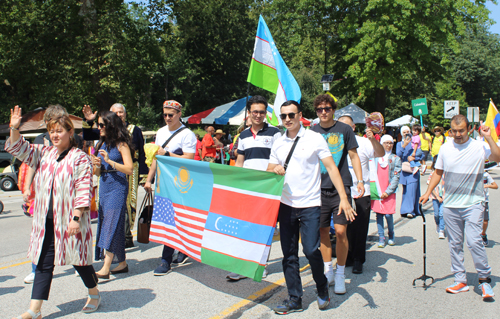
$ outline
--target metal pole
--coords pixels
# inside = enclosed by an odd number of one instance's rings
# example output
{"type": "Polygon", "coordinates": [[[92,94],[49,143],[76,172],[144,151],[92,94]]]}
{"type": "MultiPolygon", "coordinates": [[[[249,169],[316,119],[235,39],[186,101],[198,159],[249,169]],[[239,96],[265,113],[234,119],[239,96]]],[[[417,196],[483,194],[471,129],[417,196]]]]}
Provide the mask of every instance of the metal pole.
{"type": "Polygon", "coordinates": [[[247,108],[246,106],[248,102],[249,97],[250,83],[251,82],[246,82],[248,83],[247,90],[246,102],[245,107],[244,123],[246,123],[247,113],[247,108]]]}

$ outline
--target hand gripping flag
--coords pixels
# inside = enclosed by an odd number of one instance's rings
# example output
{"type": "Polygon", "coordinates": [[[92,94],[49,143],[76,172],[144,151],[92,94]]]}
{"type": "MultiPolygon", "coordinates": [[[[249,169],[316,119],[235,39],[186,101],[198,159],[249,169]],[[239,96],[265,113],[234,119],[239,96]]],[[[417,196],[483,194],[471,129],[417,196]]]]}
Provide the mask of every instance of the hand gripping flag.
{"type": "Polygon", "coordinates": [[[284,181],[284,177],[272,173],[217,164],[162,156],[157,156],[157,185],[155,195],[153,215],[149,240],[169,246],[182,252],[200,262],[261,281],[265,265],[268,257],[276,223],[284,181]]]}
{"type": "Polygon", "coordinates": [[[268,120],[273,126],[282,122],[279,118],[281,105],[288,100],[293,100],[300,103],[301,97],[301,93],[299,85],[283,60],[278,50],[270,32],[262,16],[260,16],[254,48],[247,81],[256,86],[276,94],[274,105],[273,118],[268,120]]]}
{"type": "Polygon", "coordinates": [[[500,115],[495,105],[494,105],[492,100],[490,100],[490,102],[488,110],[486,119],[484,123],[484,125],[490,127],[491,132],[491,136],[495,142],[498,142],[498,138],[500,135],[500,115]]]}

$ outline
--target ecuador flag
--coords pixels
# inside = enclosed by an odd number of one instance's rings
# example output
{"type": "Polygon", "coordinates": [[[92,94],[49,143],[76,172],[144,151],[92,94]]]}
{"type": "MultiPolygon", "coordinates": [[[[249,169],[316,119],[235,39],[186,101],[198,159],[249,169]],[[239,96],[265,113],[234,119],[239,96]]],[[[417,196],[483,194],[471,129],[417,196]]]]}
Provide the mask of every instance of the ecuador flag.
{"type": "Polygon", "coordinates": [[[496,142],[498,142],[498,138],[500,135],[500,116],[499,112],[494,104],[492,100],[490,100],[490,102],[488,110],[486,119],[484,123],[484,125],[490,127],[492,139],[496,142]]]}
{"type": "Polygon", "coordinates": [[[261,280],[268,256],[277,218],[284,181],[284,177],[272,173],[217,164],[162,156],[157,156],[157,182],[153,215],[149,240],[172,247],[201,262],[212,266],[252,278],[257,281],[261,280]]]}

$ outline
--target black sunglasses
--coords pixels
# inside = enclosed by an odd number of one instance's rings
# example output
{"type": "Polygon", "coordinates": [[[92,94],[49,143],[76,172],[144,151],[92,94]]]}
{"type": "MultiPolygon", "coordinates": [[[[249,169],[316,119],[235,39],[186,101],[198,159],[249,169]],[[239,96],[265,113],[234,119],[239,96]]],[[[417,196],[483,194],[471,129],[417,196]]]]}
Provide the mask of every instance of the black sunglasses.
{"type": "Polygon", "coordinates": [[[334,108],[330,107],[325,107],[323,108],[316,108],[316,112],[319,113],[323,113],[324,110],[327,114],[328,113],[334,108]]]}
{"type": "Polygon", "coordinates": [[[105,124],[103,123],[98,123],[97,126],[102,129],[103,128],[105,127],[105,124]]]}
{"type": "Polygon", "coordinates": [[[176,115],[175,114],[167,113],[163,113],[163,117],[165,118],[169,117],[167,118],[172,118],[176,115]]]}
{"type": "Polygon", "coordinates": [[[283,114],[285,113],[280,114],[280,118],[283,120],[284,120],[288,117],[287,116],[291,119],[294,119],[296,114],[298,114],[298,111],[297,113],[291,112],[293,113],[283,114]]]}

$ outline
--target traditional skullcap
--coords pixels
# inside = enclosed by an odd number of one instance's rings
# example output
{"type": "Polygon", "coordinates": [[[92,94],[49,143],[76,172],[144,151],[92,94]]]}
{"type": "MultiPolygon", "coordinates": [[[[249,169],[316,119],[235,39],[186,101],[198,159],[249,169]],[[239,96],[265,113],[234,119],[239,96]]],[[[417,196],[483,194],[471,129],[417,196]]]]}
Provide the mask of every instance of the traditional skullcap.
{"type": "Polygon", "coordinates": [[[400,130],[401,134],[402,136],[403,134],[403,132],[407,130],[411,133],[411,131],[409,127],[405,125],[406,126],[402,126],[400,130]]]}
{"type": "Polygon", "coordinates": [[[163,104],[163,108],[172,108],[176,110],[181,111],[182,107],[182,105],[178,102],[174,100],[166,100],[163,104]]]}
{"type": "Polygon", "coordinates": [[[384,142],[388,142],[388,141],[392,142],[394,141],[392,137],[390,135],[386,134],[382,136],[380,142],[382,145],[384,142]]]}

